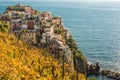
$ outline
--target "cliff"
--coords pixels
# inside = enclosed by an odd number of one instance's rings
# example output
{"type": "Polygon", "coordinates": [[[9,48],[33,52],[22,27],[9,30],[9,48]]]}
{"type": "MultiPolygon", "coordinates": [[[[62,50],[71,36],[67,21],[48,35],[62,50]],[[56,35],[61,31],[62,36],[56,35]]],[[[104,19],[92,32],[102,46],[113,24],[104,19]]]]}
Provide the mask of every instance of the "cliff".
{"type": "MultiPolygon", "coordinates": [[[[14,80],[20,80],[18,79],[25,80],[61,80],[62,78],[62,68],[61,61],[57,60],[52,57],[44,50],[40,50],[33,46],[28,45],[17,39],[14,35],[10,34],[9,35],[5,33],[0,33],[0,66],[0,79],[3,80],[9,80],[7,79],[14,80]]],[[[64,80],[74,80],[75,76],[75,74],[74,72],[70,72],[70,65],[66,64],[65,65],[65,69],[64,80]]],[[[79,77],[81,77],[81,80],[85,80],[85,76],[83,74],[79,73],[79,77]]]]}
{"type": "MultiPolygon", "coordinates": [[[[43,49],[39,49],[34,46],[30,45],[29,45],[25,43],[20,40],[19,40],[12,34],[8,34],[6,28],[6,27],[2,26],[6,24],[5,23],[1,23],[0,21],[0,29],[2,29],[2,31],[0,31],[0,66],[0,80],[33,80],[59,80],[63,79],[63,74],[62,72],[63,68],[61,64],[61,61],[56,59],[50,55],[47,51],[43,49]],[[6,30],[5,32],[4,29],[6,30]],[[3,30],[4,32],[3,34],[3,30]]],[[[65,62],[64,69],[64,80],[74,80],[76,78],[76,74],[75,71],[71,72],[70,65],[66,63],[65,62]]],[[[81,73],[79,73],[79,79],[84,80],[85,80],[85,75],[81,73]]]]}
{"type": "Polygon", "coordinates": [[[47,80],[62,80],[60,79],[67,80],[80,80],[78,79],[85,80],[86,78],[86,66],[87,60],[79,50],[74,39],[73,39],[71,35],[68,35],[68,30],[62,25],[62,21],[61,17],[57,16],[53,16],[48,12],[39,12],[33,9],[32,7],[28,6],[21,6],[20,4],[13,6],[9,6],[6,10],[4,14],[0,15],[1,19],[0,26],[0,32],[1,30],[0,37],[0,49],[1,53],[0,55],[2,58],[0,64],[4,66],[0,66],[0,79],[9,79],[13,80],[23,79],[27,80],[31,79],[34,80],[38,79],[42,80],[46,79],[47,80]],[[3,33],[3,32],[7,32],[8,33],[3,33]],[[27,28],[24,27],[28,26],[27,27],[27,28]]]}

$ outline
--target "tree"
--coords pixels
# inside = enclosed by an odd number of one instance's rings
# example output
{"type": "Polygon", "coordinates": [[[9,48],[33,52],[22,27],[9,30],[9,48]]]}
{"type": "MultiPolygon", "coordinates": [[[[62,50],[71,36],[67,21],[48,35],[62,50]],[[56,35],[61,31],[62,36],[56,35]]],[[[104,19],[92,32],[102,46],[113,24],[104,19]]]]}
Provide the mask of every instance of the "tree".
{"type": "Polygon", "coordinates": [[[7,24],[3,23],[0,22],[0,32],[8,32],[9,28],[9,26],[7,24]]]}

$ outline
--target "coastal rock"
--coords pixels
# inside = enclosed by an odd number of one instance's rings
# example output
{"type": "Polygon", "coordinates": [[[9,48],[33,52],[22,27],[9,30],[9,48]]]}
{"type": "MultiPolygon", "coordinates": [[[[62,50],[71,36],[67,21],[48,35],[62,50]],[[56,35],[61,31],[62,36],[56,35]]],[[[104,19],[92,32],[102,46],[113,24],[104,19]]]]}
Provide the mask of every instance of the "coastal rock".
{"type": "Polygon", "coordinates": [[[110,70],[104,70],[100,69],[100,66],[98,62],[97,61],[96,65],[92,64],[88,64],[87,67],[87,71],[88,75],[87,73],[88,77],[90,75],[101,75],[105,76],[109,78],[111,78],[115,80],[120,80],[120,73],[115,72],[110,70]]]}

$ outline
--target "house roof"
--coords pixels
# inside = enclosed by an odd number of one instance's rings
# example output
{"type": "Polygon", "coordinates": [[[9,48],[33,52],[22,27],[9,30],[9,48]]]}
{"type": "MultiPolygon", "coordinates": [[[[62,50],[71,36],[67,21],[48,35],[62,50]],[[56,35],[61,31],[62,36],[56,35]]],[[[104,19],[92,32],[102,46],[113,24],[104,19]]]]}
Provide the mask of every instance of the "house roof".
{"type": "Polygon", "coordinates": [[[56,44],[58,45],[59,48],[61,45],[62,44],[57,41],[55,39],[53,42],[53,40],[49,43],[53,45],[56,44]]]}
{"type": "Polygon", "coordinates": [[[51,26],[51,22],[47,22],[46,21],[45,26],[51,26]]]}
{"type": "Polygon", "coordinates": [[[53,35],[49,32],[46,32],[42,34],[45,36],[50,36],[52,38],[55,36],[53,35]]]}
{"type": "Polygon", "coordinates": [[[23,33],[37,33],[35,30],[29,30],[25,29],[21,29],[21,33],[23,31],[23,33]],[[25,32],[24,31],[25,30],[25,32]]]}
{"type": "Polygon", "coordinates": [[[21,19],[11,19],[11,22],[15,22],[16,23],[21,21],[21,19]]]}
{"type": "Polygon", "coordinates": [[[41,14],[45,14],[46,13],[51,14],[51,12],[48,12],[45,11],[41,12],[41,14]]]}
{"type": "Polygon", "coordinates": [[[22,25],[22,29],[27,29],[27,24],[23,24],[25,25],[22,25]]]}
{"type": "Polygon", "coordinates": [[[31,15],[31,13],[24,13],[27,15],[31,15]]]}
{"type": "Polygon", "coordinates": [[[0,16],[10,16],[7,14],[0,14],[0,16]]]}
{"type": "Polygon", "coordinates": [[[54,34],[55,37],[60,40],[62,39],[62,36],[59,34],[54,34]]]}
{"type": "Polygon", "coordinates": [[[25,12],[28,13],[33,13],[35,11],[30,7],[25,7],[25,12]]]}
{"type": "Polygon", "coordinates": [[[54,24],[51,24],[51,22],[46,22],[44,26],[43,24],[43,28],[49,28],[54,27],[54,24]]]}
{"type": "Polygon", "coordinates": [[[53,16],[52,19],[61,19],[61,16],[53,16]]]}
{"type": "Polygon", "coordinates": [[[41,27],[46,28],[51,28],[51,25],[44,25],[41,27]]]}
{"type": "Polygon", "coordinates": [[[55,37],[54,36],[51,40],[50,44],[58,44],[60,46],[58,47],[63,47],[64,46],[62,41],[60,41],[55,37]]]}
{"type": "Polygon", "coordinates": [[[66,49],[70,48],[66,45],[62,46],[60,46],[59,49],[66,49]]]}

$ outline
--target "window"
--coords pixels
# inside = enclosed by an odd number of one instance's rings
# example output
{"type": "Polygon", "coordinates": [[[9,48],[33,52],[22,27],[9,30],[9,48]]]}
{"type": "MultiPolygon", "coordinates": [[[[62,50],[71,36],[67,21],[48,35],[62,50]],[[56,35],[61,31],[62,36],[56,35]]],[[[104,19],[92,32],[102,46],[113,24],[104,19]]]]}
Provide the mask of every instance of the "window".
{"type": "Polygon", "coordinates": [[[50,40],[49,41],[50,43],[50,40]]]}

